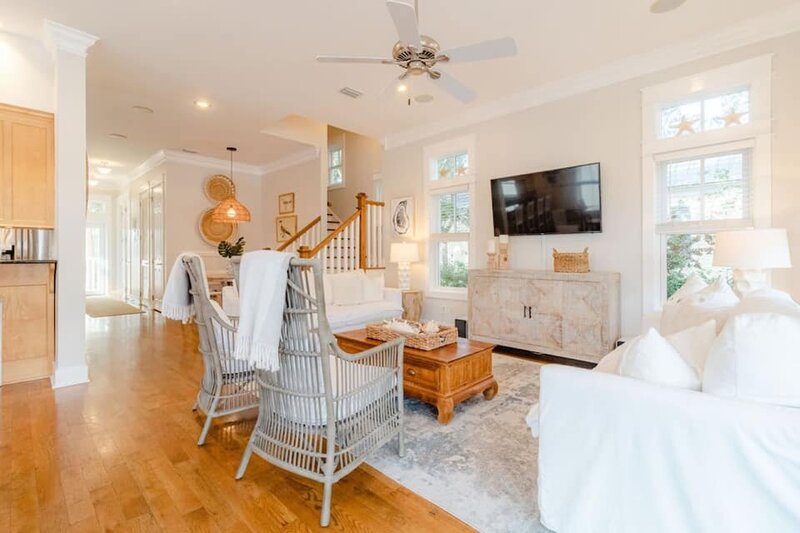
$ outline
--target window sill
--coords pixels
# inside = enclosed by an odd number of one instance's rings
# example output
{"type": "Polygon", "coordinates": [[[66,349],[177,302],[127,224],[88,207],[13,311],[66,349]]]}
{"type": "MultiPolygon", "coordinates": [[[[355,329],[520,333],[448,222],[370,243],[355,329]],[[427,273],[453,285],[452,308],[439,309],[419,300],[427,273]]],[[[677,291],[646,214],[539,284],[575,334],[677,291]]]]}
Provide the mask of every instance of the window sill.
{"type": "Polygon", "coordinates": [[[345,183],[340,183],[338,184],[328,185],[328,190],[344,189],[346,187],[345,183]]]}
{"type": "Polygon", "coordinates": [[[468,296],[467,289],[449,289],[438,288],[434,289],[428,289],[425,294],[425,298],[450,300],[461,301],[468,301],[468,296]]]}

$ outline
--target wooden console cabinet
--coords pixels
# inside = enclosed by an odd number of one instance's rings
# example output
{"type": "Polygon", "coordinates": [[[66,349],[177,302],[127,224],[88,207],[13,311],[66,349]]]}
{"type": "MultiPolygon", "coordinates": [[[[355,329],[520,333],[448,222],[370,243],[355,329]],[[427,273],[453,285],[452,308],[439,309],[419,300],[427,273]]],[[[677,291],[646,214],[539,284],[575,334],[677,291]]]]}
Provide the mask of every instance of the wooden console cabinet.
{"type": "Polygon", "coordinates": [[[595,362],[614,349],[615,343],[619,336],[620,320],[620,275],[616,273],[597,273],[573,274],[527,270],[471,270],[469,274],[469,338],[501,345],[551,355],[595,362]]]}
{"type": "Polygon", "coordinates": [[[2,383],[6,384],[50,377],[53,369],[55,344],[54,334],[55,269],[55,263],[0,263],[0,301],[2,305],[2,383]]]}

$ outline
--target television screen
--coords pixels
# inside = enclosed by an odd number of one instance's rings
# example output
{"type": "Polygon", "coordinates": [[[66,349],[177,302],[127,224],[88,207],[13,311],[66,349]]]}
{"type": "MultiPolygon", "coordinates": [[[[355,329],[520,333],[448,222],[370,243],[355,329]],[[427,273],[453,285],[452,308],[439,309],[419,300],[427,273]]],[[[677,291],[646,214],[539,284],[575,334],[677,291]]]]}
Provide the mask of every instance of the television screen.
{"type": "Polygon", "coordinates": [[[601,216],[600,163],[593,163],[579,166],[494,179],[491,182],[494,234],[521,235],[564,234],[602,231],[601,216]]]}

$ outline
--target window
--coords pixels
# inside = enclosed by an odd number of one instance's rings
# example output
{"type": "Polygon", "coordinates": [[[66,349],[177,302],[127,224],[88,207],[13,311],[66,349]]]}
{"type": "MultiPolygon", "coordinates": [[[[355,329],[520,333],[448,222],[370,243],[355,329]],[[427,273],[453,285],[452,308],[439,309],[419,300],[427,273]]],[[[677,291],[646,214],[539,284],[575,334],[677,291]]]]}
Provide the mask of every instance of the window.
{"type": "Polygon", "coordinates": [[[771,196],[770,173],[770,89],[771,61],[769,57],[760,57],[643,90],[643,253],[644,311],[655,311],[695,272],[709,282],[723,275],[730,281],[730,269],[720,269],[712,267],[715,233],[721,230],[769,225],[771,196]]]}
{"type": "Polygon", "coordinates": [[[343,160],[344,162],[343,149],[341,146],[334,146],[329,148],[328,155],[328,187],[340,187],[344,185],[344,171],[343,160]]]}
{"type": "Polygon", "coordinates": [[[435,297],[465,299],[471,258],[473,218],[474,180],[474,138],[470,136],[445,142],[425,149],[426,172],[425,179],[427,216],[429,229],[428,270],[428,291],[435,297]]]}

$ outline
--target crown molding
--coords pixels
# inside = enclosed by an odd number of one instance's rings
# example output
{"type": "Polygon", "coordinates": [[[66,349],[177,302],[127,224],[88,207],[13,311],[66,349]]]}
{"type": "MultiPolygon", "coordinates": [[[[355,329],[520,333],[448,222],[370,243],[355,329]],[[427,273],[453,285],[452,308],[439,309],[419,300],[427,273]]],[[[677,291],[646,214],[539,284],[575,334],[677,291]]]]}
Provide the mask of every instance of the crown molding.
{"type": "MultiPolygon", "coordinates": [[[[191,165],[224,172],[230,171],[230,161],[228,160],[187,153],[173,150],[159,150],[152,155],[128,173],[125,181],[129,184],[163,163],[173,163],[191,165]]],[[[254,165],[242,163],[234,163],[233,168],[234,172],[258,176],[262,176],[318,158],[320,153],[318,148],[312,147],[289,155],[265,165],[254,165]]]]}
{"type": "Polygon", "coordinates": [[[99,39],[98,37],[53,21],[44,19],[44,42],[47,49],[53,54],[58,50],[66,52],[83,57],[86,57],[88,51],[99,39]]]}
{"type": "Polygon", "coordinates": [[[711,33],[670,46],[626,58],[565,78],[483,104],[467,110],[457,116],[387,134],[384,139],[385,149],[390,150],[433,136],[535,107],[651,74],[707,57],[800,31],[800,4],[795,3],[783,9],[776,10],[711,33]]]}
{"type": "Polygon", "coordinates": [[[263,174],[269,174],[307,162],[320,158],[320,149],[316,147],[310,147],[310,148],[299,151],[262,166],[263,174]]]}

